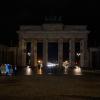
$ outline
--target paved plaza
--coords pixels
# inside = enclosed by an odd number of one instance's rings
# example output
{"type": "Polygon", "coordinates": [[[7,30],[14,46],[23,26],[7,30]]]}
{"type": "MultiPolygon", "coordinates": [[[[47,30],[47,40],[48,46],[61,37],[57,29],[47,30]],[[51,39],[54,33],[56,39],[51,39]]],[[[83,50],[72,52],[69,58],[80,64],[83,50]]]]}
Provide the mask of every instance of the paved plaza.
{"type": "Polygon", "coordinates": [[[48,75],[42,74],[24,75],[8,76],[0,76],[0,100],[100,100],[100,72],[98,71],[84,71],[82,75],[64,74],[46,74],[48,75]]]}

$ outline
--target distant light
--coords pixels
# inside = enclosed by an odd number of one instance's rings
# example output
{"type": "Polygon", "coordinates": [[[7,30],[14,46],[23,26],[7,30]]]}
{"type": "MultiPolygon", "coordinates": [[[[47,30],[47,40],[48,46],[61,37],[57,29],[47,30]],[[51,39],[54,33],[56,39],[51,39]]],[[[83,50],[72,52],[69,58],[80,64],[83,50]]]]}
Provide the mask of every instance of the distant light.
{"type": "Polygon", "coordinates": [[[80,53],[76,53],[77,57],[78,56],[82,55],[80,53]]]}
{"type": "Polygon", "coordinates": [[[37,61],[41,69],[43,66],[42,60],[39,60],[37,61]]]}
{"type": "Polygon", "coordinates": [[[38,60],[38,63],[41,63],[41,60],[38,60]]]}
{"type": "Polygon", "coordinates": [[[31,56],[31,53],[29,52],[26,54],[29,56],[31,56]]]}
{"type": "Polygon", "coordinates": [[[59,64],[48,62],[47,65],[48,68],[52,68],[58,65],[59,64]]]}

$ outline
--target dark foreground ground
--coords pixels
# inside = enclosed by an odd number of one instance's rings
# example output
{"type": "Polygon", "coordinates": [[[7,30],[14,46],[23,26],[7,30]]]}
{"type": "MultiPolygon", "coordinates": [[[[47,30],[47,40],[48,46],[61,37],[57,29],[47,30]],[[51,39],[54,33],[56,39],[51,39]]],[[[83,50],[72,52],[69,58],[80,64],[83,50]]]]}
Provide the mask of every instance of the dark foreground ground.
{"type": "Polygon", "coordinates": [[[44,75],[23,75],[11,76],[13,77],[8,76],[4,77],[5,76],[0,76],[0,100],[100,100],[100,73],[94,72],[85,72],[85,74],[81,75],[71,75],[67,74],[59,75],[50,75],[52,74],[44,75]]]}

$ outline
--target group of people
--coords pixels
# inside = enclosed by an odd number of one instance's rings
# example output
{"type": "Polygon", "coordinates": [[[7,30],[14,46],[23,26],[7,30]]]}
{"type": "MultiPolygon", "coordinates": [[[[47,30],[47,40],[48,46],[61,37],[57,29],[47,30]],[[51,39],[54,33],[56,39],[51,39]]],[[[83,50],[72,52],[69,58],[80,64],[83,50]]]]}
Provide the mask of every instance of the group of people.
{"type": "Polygon", "coordinates": [[[13,66],[10,64],[1,64],[0,67],[0,74],[3,75],[16,75],[17,69],[16,65],[13,65],[13,66]]]}

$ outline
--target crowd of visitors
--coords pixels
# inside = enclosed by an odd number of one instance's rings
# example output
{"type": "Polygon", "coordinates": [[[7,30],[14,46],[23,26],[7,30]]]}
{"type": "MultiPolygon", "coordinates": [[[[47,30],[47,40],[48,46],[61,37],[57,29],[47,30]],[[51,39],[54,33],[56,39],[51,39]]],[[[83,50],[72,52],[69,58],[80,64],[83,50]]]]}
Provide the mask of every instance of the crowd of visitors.
{"type": "Polygon", "coordinates": [[[17,70],[17,66],[16,65],[6,64],[1,64],[0,67],[0,75],[8,75],[6,76],[10,75],[8,76],[15,75],[16,75],[17,70]]]}

